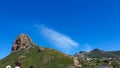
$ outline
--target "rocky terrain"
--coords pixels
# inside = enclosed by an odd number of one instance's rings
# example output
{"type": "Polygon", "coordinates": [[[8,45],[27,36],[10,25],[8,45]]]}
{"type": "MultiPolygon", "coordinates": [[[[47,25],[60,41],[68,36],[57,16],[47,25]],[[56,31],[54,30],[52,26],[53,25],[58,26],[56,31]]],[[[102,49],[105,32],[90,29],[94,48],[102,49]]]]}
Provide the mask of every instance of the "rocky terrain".
{"type": "Polygon", "coordinates": [[[12,53],[25,48],[31,44],[32,42],[32,41],[28,35],[24,34],[20,34],[16,39],[14,42],[12,49],[12,53]]]}
{"type": "Polygon", "coordinates": [[[0,61],[0,68],[5,68],[5,66],[9,64],[10,66],[11,64],[12,68],[14,67],[16,61],[19,61],[21,64],[21,68],[29,68],[30,66],[34,66],[36,68],[71,68],[80,67],[79,60],[78,62],[77,58],[74,57],[63,53],[53,49],[48,48],[44,48],[35,44],[29,36],[25,34],[21,34],[18,36],[17,37],[14,42],[11,50],[11,54],[10,54],[6,57],[0,61]]]}
{"type": "Polygon", "coordinates": [[[118,60],[120,56],[120,51],[104,51],[99,49],[95,49],[89,52],[83,51],[80,52],[72,56],[70,55],[68,55],[54,49],[41,47],[40,45],[35,44],[29,36],[25,34],[21,34],[19,35],[18,35],[14,42],[12,47],[11,49],[11,53],[7,56],[1,60],[0,61],[0,68],[5,68],[7,64],[8,65],[9,65],[13,68],[14,68],[15,64],[20,65],[21,68],[28,68],[32,67],[37,68],[97,68],[102,65],[112,66],[110,67],[113,68],[120,68],[120,61],[118,60]],[[110,60],[112,59],[113,57],[113,60],[110,60]],[[109,59],[110,57],[111,59],[109,59]]]}

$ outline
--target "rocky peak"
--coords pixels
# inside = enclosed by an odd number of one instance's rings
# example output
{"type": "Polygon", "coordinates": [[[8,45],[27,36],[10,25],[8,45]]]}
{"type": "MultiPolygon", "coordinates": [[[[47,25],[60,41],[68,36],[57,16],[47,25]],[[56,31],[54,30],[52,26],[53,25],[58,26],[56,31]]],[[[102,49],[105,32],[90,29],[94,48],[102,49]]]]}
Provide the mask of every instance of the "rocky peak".
{"type": "Polygon", "coordinates": [[[18,35],[18,36],[14,42],[12,48],[12,53],[25,48],[30,45],[31,45],[32,41],[28,35],[24,34],[22,34],[18,35]]]}

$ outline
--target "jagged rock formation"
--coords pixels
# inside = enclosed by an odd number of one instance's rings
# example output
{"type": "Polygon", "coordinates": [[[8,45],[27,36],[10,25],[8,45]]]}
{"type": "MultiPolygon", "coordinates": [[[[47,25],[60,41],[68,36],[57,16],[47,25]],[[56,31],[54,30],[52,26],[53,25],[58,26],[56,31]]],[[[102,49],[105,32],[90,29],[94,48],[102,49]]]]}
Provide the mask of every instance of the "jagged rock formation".
{"type": "Polygon", "coordinates": [[[32,42],[32,41],[28,35],[24,34],[20,34],[16,39],[13,44],[12,49],[12,53],[25,48],[31,44],[32,42]]]}

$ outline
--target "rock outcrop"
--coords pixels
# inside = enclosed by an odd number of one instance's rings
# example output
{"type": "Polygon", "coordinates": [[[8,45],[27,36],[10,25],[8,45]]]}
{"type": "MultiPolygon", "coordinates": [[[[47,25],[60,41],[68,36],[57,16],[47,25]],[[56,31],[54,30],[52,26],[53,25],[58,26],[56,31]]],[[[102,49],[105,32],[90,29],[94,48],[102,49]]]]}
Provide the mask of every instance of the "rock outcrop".
{"type": "Polygon", "coordinates": [[[20,34],[16,39],[13,44],[12,49],[12,53],[25,48],[30,45],[31,45],[32,41],[28,35],[24,34],[20,34]]]}
{"type": "Polygon", "coordinates": [[[81,67],[83,66],[79,63],[78,58],[76,55],[74,58],[73,56],[74,66],[77,67],[81,67]]]}

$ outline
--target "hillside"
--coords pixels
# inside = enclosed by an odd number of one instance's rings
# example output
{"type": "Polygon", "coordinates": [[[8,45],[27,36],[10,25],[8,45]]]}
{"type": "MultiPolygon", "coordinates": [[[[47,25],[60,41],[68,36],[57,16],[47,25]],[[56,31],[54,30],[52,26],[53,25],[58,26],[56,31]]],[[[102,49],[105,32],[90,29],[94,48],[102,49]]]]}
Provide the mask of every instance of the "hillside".
{"type": "Polygon", "coordinates": [[[81,54],[87,57],[94,58],[119,58],[120,56],[120,51],[107,51],[101,50],[97,48],[95,49],[91,50],[93,51],[87,52],[83,51],[78,54],[82,55],[81,54]]]}
{"type": "Polygon", "coordinates": [[[54,49],[49,48],[45,48],[35,44],[29,36],[25,34],[20,34],[15,40],[11,49],[11,53],[6,57],[4,59],[0,60],[0,68],[4,68],[8,65],[10,65],[14,68],[14,66],[19,65],[20,65],[21,68],[30,68],[30,66],[34,66],[34,68],[98,68],[100,64],[101,65],[105,65],[104,64],[112,66],[113,68],[117,68],[115,67],[113,66],[118,66],[116,67],[119,68],[120,64],[120,62],[115,60],[115,64],[114,61],[114,60],[106,62],[104,62],[104,60],[95,59],[91,60],[85,60],[87,59],[83,57],[98,58],[119,58],[120,56],[120,51],[104,51],[99,49],[95,49],[89,52],[83,51],[79,52],[79,54],[74,56],[71,56],[63,53],[54,49]],[[110,64],[107,62],[111,62],[111,64],[110,64]],[[81,57],[83,58],[80,58],[81,57]]]}
{"type": "Polygon", "coordinates": [[[68,56],[64,56],[66,55],[62,53],[55,50],[50,49],[48,48],[44,48],[46,49],[42,52],[39,52],[39,47],[34,45],[34,46],[31,47],[28,53],[25,53],[25,50],[21,50],[12,54],[11,54],[5,58],[1,61],[0,62],[0,68],[6,68],[4,67],[8,64],[12,65],[13,68],[14,63],[18,60],[20,60],[21,64],[21,68],[28,68],[32,65],[36,67],[34,68],[56,68],[54,67],[61,68],[65,68],[69,65],[73,63],[72,58],[68,56]],[[21,57],[23,58],[20,58],[21,57]]]}
{"type": "Polygon", "coordinates": [[[16,61],[19,61],[21,64],[21,68],[29,68],[30,66],[34,66],[36,68],[66,68],[72,65],[73,63],[73,59],[72,57],[62,53],[56,50],[48,48],[44,48],[36,45],[36,44],[31,41],[29,43],[28,36],[27,38],[25,37],[24,36],[27,36],[22,34],[23,36],[21,36],[21,35],[17,37],[17,38],[14,42],[12,49],[11,54],[10,54],[6,57],[0,61],[0,68],[5,68],[5,66],[9,64],[10,66],[11,64],[12,68],[14,67],[16,61]]]}

